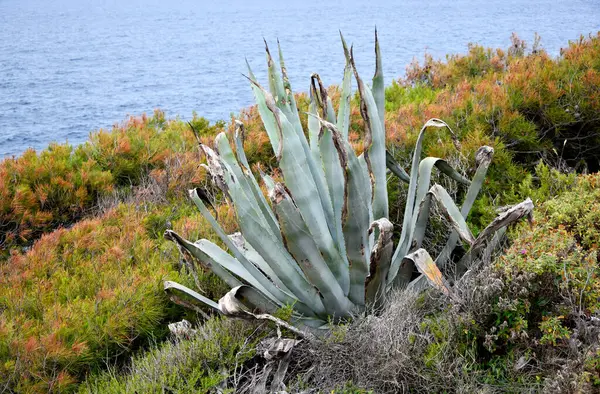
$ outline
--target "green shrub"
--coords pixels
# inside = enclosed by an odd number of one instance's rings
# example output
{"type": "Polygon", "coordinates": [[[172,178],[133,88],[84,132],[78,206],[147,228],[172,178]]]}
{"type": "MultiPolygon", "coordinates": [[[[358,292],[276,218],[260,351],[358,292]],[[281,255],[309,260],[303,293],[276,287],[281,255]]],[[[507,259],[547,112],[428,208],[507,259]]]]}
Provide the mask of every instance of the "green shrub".
{"type": "MultiPolygon", "coordinates": [[[[67,144],[52,144],[38,154],[33,150],[28,150],[19,158],[7,158],[0,162],[0,251],[7,255],[10,248],[29,245],[43,234],[62,226],[68,226],[93,212],[99,199],[120,189],[129,190],[149,177],[163,188],[166,198],[181,197],[180,191],[186,187],[197,186],[203,181],[205,174],[200,166],[196,140],[188,124],[177,119],[170,121],[165,120],[163,112],[156,111],[152,117],[132,117],[109,132],[101,130],[90,135],[90,140],[75,149],[67,144]]],[[[225,127],[223,121],[211,126],[206,119],[194,115],[191,122],[202,137],[211,136],[225,127]]]]}
{"type": "MultiPolygon", "coordinates": [[[[81,154],[88,158],[95,160],[102,169],[109,172],[113,175],[116,186],[126,186],[137,185],[149,171],[155,168],[164,168],[164,161],[176,153],[187,152],[197,152],[197,141],[190,127],[187,123],[177,119],[168,121],[164,119],[164,113],[156,110],[153,117],[131,117],[120,125],[114,127],[110,132],[102,130],[91,134],[89,141],[79,147],[81,154]]],[[[213,126],[205,119],[195,115],[190,122],[201,137],[213,135],[224,128],[224,122],[218,122],[213,126]]]]}
{"type": "Polygon", "coordinates": [[[540,345],[552,344],[553,346],[557,346],[557,341],[563,342],[570,338],[571,331],[563,325],[562,319],[563,321],[564,317],[562,316],[549,316],[551,317],[544,318],[539,327],[543,334],[540,340],[540,345]]]}
{"type": "Polygon", "coordinates": [[[34,150],[27,150],[21,157],[4,159],[0,164],[0,250],[7,250],[13,246],[26,243],[61,225],[68,225],[84,215],[94,203],[98,196],[113,190],[113,179],[110,173],[100,168],[95,161],[85,158],[68,145],[52,144],[38,155],[34,150]]]}
{"type": "Polygon", "coordinates": [[[541,161],[535,168],[534,172],[525,174],[524,179],[508,191],[504,193],[504,197],[510,201],[518,201],[525,196],[529,196],[533,201],[536,206],[550,200],[567,191],[576,185],[578,181],[576,173],[563,173],[554,168],[550,167],[541,161]]]}
{"type": "Polygon", "coordinates": [[[392,81],[392,84],[385,89],[386,106],[385,110],[389,112],[398,110],[402,106],[409,104],[415,104],[417,105],[422,104],[427,105],[433,102],[438,92],[425,84],[416,84],[413,86],[404,86],[396,81],[392,81]]]}
{"type": "Polygon", "coordinates": [[[568,174],[548,185],[551,178],[541,165],[538,169],[540,182],[535,186],[525,183],[546,202],[540,204],[535,210],[535,224],[531,227],[523,224],[511,232],[512,244],[504,254],[493,261],[486,261],[479,271],[474,270],[454,288],[454,298],[450,300],[435,291],[420,295],[402,294],[390,301],[389,307],[378,316],[362,318],[344,327],[344,335],[330,341],[312,343],[299,360],[306,368],[300,372],[301,385],[293,387],[330,391],[346,382],[352,382],[355,386],[379,392],[594,392],[600,383],[600,327],[596,324],[600,310],[600,268],[597,261],[600,232],[593,219],[600,205],[600,174],[574,178],[568,174]],[[542,190],[564,190],[555,198],[542,198],[542,190]]]}
{"type": "MultiPolygon", "coordinates": [[[[493,146],[496,153],[484,191],[491,196],[501,195],[523,179],[541,159],[552,166],[594,172],[600,170],[600,123],[597,114],[600,109],[597,87],[600,83],[600,34],[570,42],[557,59],[552,58],[534,44],[530,53],[525,53],[525,43],[513,36],[513,46],[508,51],[486,49],[473,44],[466,55],[449,55],[445,61],[436,61],[427,55],[423,64],[414,63],[408,70],[406,78],[398,82],[398,87],[388,88],[386,96],[386,108],[396,108],[386,118],[388,129],[393,131],[388,137],[388,144],[397,149],[406,150],[413,145],[421,119],[433,116],[443,119],[458,133],[459,154],[472,160],[472,153],[481,145],[493,146]],[[424,100],[422,91],[428,92],[424,100]]],[[[456,145],[450,137],[441,134],[426,141],[425,154],[439,157],[450,157],[456,150],[456,145]]],[[[494,201],[498,206],[510,203],[510,195],[494,201]]],[[[473,225],[481,226],[476,220],[473,225]]]]}
{"type": "MultiPolygon", "coordinates": [[[[491,314],[486,322],[466,326],[485,350],[479,353],[482,360],[478,369],[501,365],[508,366],[504,372],[489,375],[492,382],[497,383],[518,377],[510,368],[521,358],[526,361],[536,359],[537,364],[551,363],[556,357],[572,360],[579,366],[588,358],[587,348],[600,345],[595,339],[591,339],[583,327],[590,324],[589,317],[600,313],[600,269],[597,263],[600,228],[596,224],[597,213],[600,208],[600,175],[581,176],[575,180],[570,176],[557,177],[553,185],[563,182],[572,186],[569,191],[564,191],[557,197],[548,200],[537,208],[536,223],[532,228],[522,228],[515,236],[513,244],[494,266],[503,287],[491,304],[491,314]],[[578,352],[574,354],[569,350],[568,341],[572,338],[580,343],[578,352]],[[573,327],[579,327],[579,332],[573,331],[573,327]]],[[[545,378],[546,388],[558,383],[552,375],[553,370],[550,366],[541,369],[538,377],[545,378]]],[[[534,193],[547,189],[547,171],[542,167],[537,167],[542,174],[540,187],[534,193]]],[[[568,371],[574,376],[582,376],[582,369],[568,371]]],[[[521,377],[532,373],[526,368],[521,377]]]]}
{"type": "Polygon", "coordinates": [[[242,368],[245,362],[251,359],[256,353],[255,346],[264,335],[255,325],[238,320],[214,318],[205,322],[189,340],[175,341],[168,341],[134,357],[128,367],[123,370],[113,370],[100,374],[91,376],[80,386],[79,393],[125,394],[174,392],[185,393],[192,393],[234,392],[235,382],[230,381],[235,377],[242,379],[242,368]]]}

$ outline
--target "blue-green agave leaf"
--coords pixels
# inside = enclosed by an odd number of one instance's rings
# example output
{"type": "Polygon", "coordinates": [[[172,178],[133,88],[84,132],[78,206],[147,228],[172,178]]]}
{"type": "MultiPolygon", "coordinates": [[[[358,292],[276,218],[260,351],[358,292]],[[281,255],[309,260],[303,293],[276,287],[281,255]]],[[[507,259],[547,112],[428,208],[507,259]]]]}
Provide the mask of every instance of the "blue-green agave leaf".
{"type": "Polygon", "coordinates": [[[252,172],[249,165],[243,148],[243,140],[244,128],[242,123],[236,120],[235,138],[236,154],[240,164],[243,175],[246,180],[253,195],[259,206],[260,210],[271,229],[274,234],[276,235],[280,233],[277,221],[252,172]]]}
{"type": "Polygon", "coordinates": [[[376,70],[372,82],[372,86],[373,96],[376,104],[380,122],[385,131],[385,93],[384,78],[382,68],[382,64],[377,29],[375,29],[375,44],[376,66],[376,70]]]}
{"type": "Polygon", "coordinates": [[[376,219],[388,217],[388,200],[387,189],[385,143],[385,130],[378,112],[377,106],[371,90],[362,80],[357,72],[353,56],[350,53],[350,58],[353,70],[358,87],[360,99],[360,108],[361,114],[365,122],[365,134],[363,138],[365,160],[367,164],[373,185],[373,214],[376,219]]]}
{"type": "MultiPolygon", "coordinates": [[[[420,161],[424,136],[428,127],[437,127],[435,128],[447,127],[446,123],[438,119],[433,118],[427,121],[422,128],[417,139],[415,150],[413,154],[409,185],[403,220],[402,229],[399,242],[392,258],[392,261],[388,275],[388,287],[390,287],[396,278],[402,264],[402,281],[404,281],[412,275],[412,269],[408,269],[403,262],[403,258],[409,251],[412,240],[412,235],[414,231],[412,227],[414,225],[413,216],[415,209],[415,205],[421,202],[416,200],[417,190],[421,182],[418,178],[420,161]]],[[[428,181],[425,190],[429,187],[428,181]]]]}
{"type": "Polygon", "coordinates": [[[334,222],[328,223],[321,202],[318,197],[320,194],[310,172],[305,170],[308,168],[307,162],[312,159],[311,153],[303,150],[301,144],[291,125],[285,118],[281,117],[285,142],[280,163],[280,168],[283,174],[286,185],[295,203],[298,207],[306,224],[331,270],[346,295],[349,288],[349,275],[347,263],[339,251],[333,237],[336,228],[334,222]]]}
{"type": "Polygon", "coordinates": [[[402,181],[406,183],[410,183],[410,178],[406,171],[398,163],[390,152],[386,150],[386,165],[388,169],[402,181]]]}
{"type": "Polygon", "coordinates": [[[270,197],[278,216],[284,239],[288,249],[300,266],[308,279],[319,291],[323,299],[328,315],[334,316],[338,318],[348,316],[354,306],[350,302],[326,263],[314,239],[296,206],[282,184],[277,183],[270,197]]]}
{"type": "MultiPolygon", "coordinates": [[[[337,121],[336,125],[342,136],[345,141],[348,141],[348,134],[350,122],[350,114],[351,110],[350,105],[352,93],[352,66],[348,55],[347,57],[344,70],[343,83],[342,81],[340,101],[337,117],[337,121]]],[[[340,35],[345,53],[349,52],[345,41],[340,31],[340,35]]]]}
{"type": "MultiPolygon", "coordinates": [[[[251,263],[229,238],[207,209],[199,195],[197,189],[190,190],[190,196],[205,218],[213,228],[222,241],[233,254],[234,256],[251,275],[258,280],[265,289],[284,305],[294,305],[294,308],[306,316],[314,317],[318,314],[324,314],[324,307],[321,301],[307,304],[304,303],[297,294],[290,295],[284,292],[272,282],[255,266],[251,263]]],[[[292,285],[287,287],[294,291],[292,285]]],[[[279,274],[278,270],[272,269],[277,274],[279,274]]],[[[263,255],[266,261],[267,256],[263,255]]],[[[257,249],[262,256],[261,251],[257,249]]],[[[285,282],[281,276],[280,279],[285,282]]]]}
{"type": "Polygon", "coordinates": [[[170,281],[164,281],[164,288],[165,292],[170,293],[179,293],[191,298],[195,300],[211,307],[217,311],[221,312],[220,311],[219,305],[213,301],[190,289],[183,285],[170,281]]]}
{"type": "Polygon", "coordinates": [[[347,156],[346,147],[341,135],[333,123],[322,121],[322,125],[319,143],[320,153],[327,183],[333,206],[333,211],[335,223],[333,238],[342,257],[345,257],[346,246],[342,229],[342,225],[347,210],[346,203],[346,178],[347,156]]]}

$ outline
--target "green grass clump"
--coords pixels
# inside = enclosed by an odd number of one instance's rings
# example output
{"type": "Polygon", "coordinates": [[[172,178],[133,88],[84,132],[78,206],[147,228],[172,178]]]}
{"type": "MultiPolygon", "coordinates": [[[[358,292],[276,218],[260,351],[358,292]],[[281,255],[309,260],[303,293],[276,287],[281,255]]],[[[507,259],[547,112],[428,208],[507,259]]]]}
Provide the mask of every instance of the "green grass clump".
{"type": "Polygon", "coordinates": [[[179,341],[168,341],[134,357],[128,367],[121,371],[115,370],[92,376],[80,386],[79,393],[125,394],[174,392],[181,393],[191,393],[234,392],[235,382],[230,381],[237,375],[237,379],[242,379],[243,365],[256,354],[255,346],[264,335],[255,325],[239,320],[215,318],[205,321],[190,339],[179,341]]]}
{"type": "Polygon", "coordinates": [[[392,81],[392,84],[386,88],[385,93],[386,103],[385,112],[391,112],[396,111],[405,105],[411,104],[422,105],[420,104],[427,105],[432,103],[436,97],[438,92],[431,87],[425,84],[420,84],[418,83],[413,86],[402,85],[396,81],[392,81]]]}

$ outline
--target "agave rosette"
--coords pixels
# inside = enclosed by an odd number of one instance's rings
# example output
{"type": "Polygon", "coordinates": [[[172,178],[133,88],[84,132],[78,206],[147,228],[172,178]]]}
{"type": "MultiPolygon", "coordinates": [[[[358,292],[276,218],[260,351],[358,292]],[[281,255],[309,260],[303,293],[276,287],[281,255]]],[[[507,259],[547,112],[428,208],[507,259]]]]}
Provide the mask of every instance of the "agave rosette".
{"type": "Polygon", "coordinates": [[[184,294],[227,315],[256,317],[258,312],[270,315],[280,308],[289,305],[293,307],[292,323],[301,327],[322,327],[327,322],[347,318],[371,305],[379,305],[388,290],[394,286],[421,288],[427,283],[449,294],[450,290],[439,269],[449,263],[452,250],[461,242],[470,245],[469,258],[474,258],[488,239],[499,229],[532,211],[531,200],[525,201],[508,220],[494,222],[475,239],[465,221],[480,189],[493,154],[493,148],[484,147],[479,150],[475,177],[470,181],[440,158],[428,157],[421,160],[423,138],[428,128],[449,128],[442,120],[432,119],[426,122],[418,137],[409,174],[386,152],[384,116],[385,98],[379,44],[375,34],[376,69],[371,88],[361,79],[355,67],[352,52],[341,37],[346,60],[337,115],[318,74],[311,77],[307,140],[279,47],[279,70],[267,47],[269,90],[261,86],[248,66],[250,81],[259,111],[283,177],[283,182],[277,182],[267,174],[259,174],[268,191],[268,197],[263,194],[246,158],[243,147],[243,125],[237,121],[234,139],[235,153],[225,133],[216,136],[214,150],[202,144],[212,178],[234,207],[241,233],[227,235],[207,208],[208,201],[201,189],[190,190],[190,196],[228,249],[229,253],[205,238],[192,243],[170,230],[165,234],[210,269],[233,289],[217,303],[188,288],[172,282],[165,282],[165,289],[175,298],[184,294]],[[445,248],[435,261],[421,248],[432,203],[438,204],[453,228],[445,248]],[[409,184],[401,235],[394,250],[392,236],[394,227],[388,218],[387,169],[409,184]],[[357,156],[348,140],[353,74],[357,83],[360,100],[360,111],[364,120],[363,153],[357,156]],[[430,185],[433,168],[469,187],[460,210],[442,186],[430,185]],[[423,275],[413,280],[415,268],[423,275]]]}

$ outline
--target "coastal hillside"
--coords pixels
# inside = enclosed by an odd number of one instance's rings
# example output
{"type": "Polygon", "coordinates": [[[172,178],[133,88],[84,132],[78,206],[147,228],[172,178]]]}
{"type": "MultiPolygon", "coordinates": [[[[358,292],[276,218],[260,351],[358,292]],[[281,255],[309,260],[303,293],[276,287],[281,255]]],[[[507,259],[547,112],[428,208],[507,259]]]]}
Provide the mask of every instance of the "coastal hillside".
{"type": "MultiPolygon", "coordinates": [[[[490,146],[495,152],[482,189],[466,221],[476,236],[497,216],[497,209],[531,198],[535,206],[534,221],[512,227],[503,241],[504,251],[488,256],[477,271],[462,280],[455,300],[433,290],[418,295],[397,292],[377,317],[359,317],[335,326],[326,340],[304,340],[294,348],[283,385],[294,391],[350,392],[592,392],[600,386],[598,290],[600,122],[600,40],[599,34],[567,43],[557,58],[549,55],[534,42],[529,45],[514,35],[507,49],[492,49],[471,45],[467,54],[451,55],[441,62],[430,57],[410,65],[405,76],[385,86],[386,149],[400,166],[409,169],[421,125],[431,117],[445,121],[453,133],[431,132],[423,141],[423,155],[443,158],[463,175],[472,179],[478,166],[476,154],[481,146],[490,146]]],[[[52,393],[233,392],[247,389],[264,375],[266,363],[259,347],[263,340],[277,335],[276,324],[222,318],[210,309],[172,301],[163,290],[163,280],[181,283],[216,301],[230,289],[222,280],[162,236],[169,229],[191,240],[205,238],[222,247],[226,246],[188,196],[187,189],[202,188],[213,205],[215,216],[227,235],[239,231],[234,208],[209,179],[200,143],[211,147],[217,133],[224,132],[233,139],[236,119],[245,125],[244,147],[250,167],[280,178],[275,157],[256,106],[241,110],[234,118],[212,124],[198,114],[189,122],[168,118],[160,111],[128,119],[112,129],[95,132],[82,145],[54,144],[39,152],[32,150],[0,162],[0,393],[52,393]],[[185,319],[193,323],[194,333],[183,339],[171,337],[166,325],[185,319]]],[[[365,122],[360,110],[360,95],[350,96],[348,140],[358,155],[364,150],[365,122]]],[[[389,175],[389,219],[399,232],[403,219],[407,185],[389,175]]],[[[451,229],[441,213],[436,212],[424,241],[429,250],[440,250],[451,229]]],[[[459,183],[434,175],[456,201],[462,201],[467,191],[459,183]]],[[[308,125],[309,94],[295,96],[302,126],[308,125]]],[[[340,85],[326,88],[333,105],[337,108],[344,92],[340,85]]],[[[276,317],[287,321],[292,311],[281,309],[276,317]]],[[[284,329],[283,336],[293,338],[293,332],[284,329]]]]}

